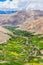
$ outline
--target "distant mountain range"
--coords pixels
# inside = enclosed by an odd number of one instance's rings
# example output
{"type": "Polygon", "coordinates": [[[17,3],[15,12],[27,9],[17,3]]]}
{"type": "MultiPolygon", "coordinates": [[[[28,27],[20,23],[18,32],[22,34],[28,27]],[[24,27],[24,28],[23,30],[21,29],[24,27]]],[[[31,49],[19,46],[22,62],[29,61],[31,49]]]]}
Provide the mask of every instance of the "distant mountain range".
{"type": "Polygon", "coordinates": [[[30,31],[30,32],[43,33],[43,11],[36,10],[32,11],[34,10],[29,10],[27,11],[23,11],[17,12],[12,14],[0,15],[0,26],[7,26],[5,25],[9,26],[7,25],[15,26],[19,26],[19,29],[22,30],[30,31]]]}
{"type": "Polygon", "coordinates": [[[13,26],[17,25],[21,25],[24,24],[28,21],[29,22],[33,20],[35,20],[35,21],[41,17],[43,17],[43,11],[35,10],[36,11],[31,10],[33,11],[29,10],[27,11],[22,11],[11,14],[3,14],[1,15],[0,13],[0,26],[3,25],[15,25],[13,26]]]}

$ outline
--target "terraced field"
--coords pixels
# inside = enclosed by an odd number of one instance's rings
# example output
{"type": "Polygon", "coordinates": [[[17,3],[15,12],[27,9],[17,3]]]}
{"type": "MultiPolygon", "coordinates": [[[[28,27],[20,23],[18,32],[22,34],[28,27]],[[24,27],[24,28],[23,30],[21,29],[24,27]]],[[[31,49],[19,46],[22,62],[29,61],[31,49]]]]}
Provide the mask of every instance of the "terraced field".
{"type": "Polygon", "coordinates": [[[42,62],[43,64],[43,34],[38,34],[40,35],[36,34],[38,35],[34,35],[34,33],[32,33],[25,31],[17,30],[16,28],[18,27],[12,27],[10,26],[6,27],[8,26],[4,27],[8,29],[12,32],[13,32],[14,35],[10,35],[11,37],[8,41],[3,44],[0,44],[0,65],[39,65],[43,65],[42,62]],[[40,63],[41,63],[42,64],[40,64],[40,63]]]}

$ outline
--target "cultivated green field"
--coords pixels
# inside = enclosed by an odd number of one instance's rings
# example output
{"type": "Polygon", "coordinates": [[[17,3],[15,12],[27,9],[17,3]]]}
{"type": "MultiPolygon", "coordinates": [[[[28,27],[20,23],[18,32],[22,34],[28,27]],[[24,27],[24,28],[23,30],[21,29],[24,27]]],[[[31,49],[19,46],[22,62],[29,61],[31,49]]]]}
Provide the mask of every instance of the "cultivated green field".
{"type": "MultiPolygon", "coordinates": [[[[9,26],[8,27],[6,26],[4,27],[8,29],[14,34],[12,35],[9,34],[11,37],[7,42],[0,45],[0,65],[36,65],[35,63],[37,63],[37,65],[39,65],[41,64],[39,63],[43,63],[43,52],[42,54],[43,50],[43,35],[42,34],[36,35],[33,34],[35,33],[31,33],[26,31],[16,30],[17,27],[13,27],[9,26]],[[33,64],[30,64],[31,63],[33,64]]],[[[42,64],[42,65],[43,65],[43,64],[42,64]]]]}

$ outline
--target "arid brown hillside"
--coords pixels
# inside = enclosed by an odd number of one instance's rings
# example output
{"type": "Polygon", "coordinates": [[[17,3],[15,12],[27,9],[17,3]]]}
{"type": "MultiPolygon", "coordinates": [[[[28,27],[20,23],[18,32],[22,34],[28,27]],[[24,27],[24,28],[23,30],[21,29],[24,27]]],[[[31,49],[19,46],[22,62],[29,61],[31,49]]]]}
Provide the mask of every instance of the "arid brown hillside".
{"type": "Polygon", "coordinates": [[[18,26],[16,25],[20,26],[19,29],[21,30],[25,30],[38,33],[42,33],[43,35],[43,11],[35,10],[36,11],[30,10],[26,11],[24,11],[16,12],[17,13],[6,15],[8,14],[4,15],[0,15],[0,25],[3,26],[7,25],[7,26],[9,25],[14,26],[18,26]]]}
{"type": "Polygon", "coordinates": [[[21,25],[19,29],[22,30],[24,30],[37,33],[39,34],[43,34],[43,17],[41,18],[40,18],[37,20],[33,20],[29,22],[28,20],[27,23],[22,25],[21,25]]]}
{"type": "Polygon", "coordinates": [[[7,34],[11,34],[11,32],[4,28],[0,26],[0,44],[5,42],[11,37],[7,34]]]}
{"type": "Polygon", "coordinates": [[[31,20],[37,20],[38,18],[43,17],[43,11],[38,11],[40,10],[34,11],[29,10],[27,11],[23,11],[17,12],[13,14],[7,14],[3,15],[5,14],[1,15],[0,16],[0,25],[15,25],[13,26],[17,25],[21,25],[24,24],[28,21],[29,22],[31,22],[31,20]]]}

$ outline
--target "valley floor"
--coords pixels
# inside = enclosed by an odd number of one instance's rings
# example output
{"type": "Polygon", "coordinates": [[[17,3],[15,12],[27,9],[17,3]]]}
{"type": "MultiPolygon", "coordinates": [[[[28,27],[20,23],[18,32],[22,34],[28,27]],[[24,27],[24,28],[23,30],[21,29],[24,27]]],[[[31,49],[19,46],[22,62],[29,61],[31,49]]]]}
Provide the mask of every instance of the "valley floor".
{"type": "Polygon", "coordinates": [[[10,27],[6,27],[7,29],[11,31],[14,35],[9,34],[10,37],[11,35],[11,38],[6,42],[2,44],[0,44],[0,65],[43,65],[43,35],[41,34],[34,35],[34,33],[31,33],[26,31],[16,30],[16,28],[12,27],[8,26],[10,27]]]}

